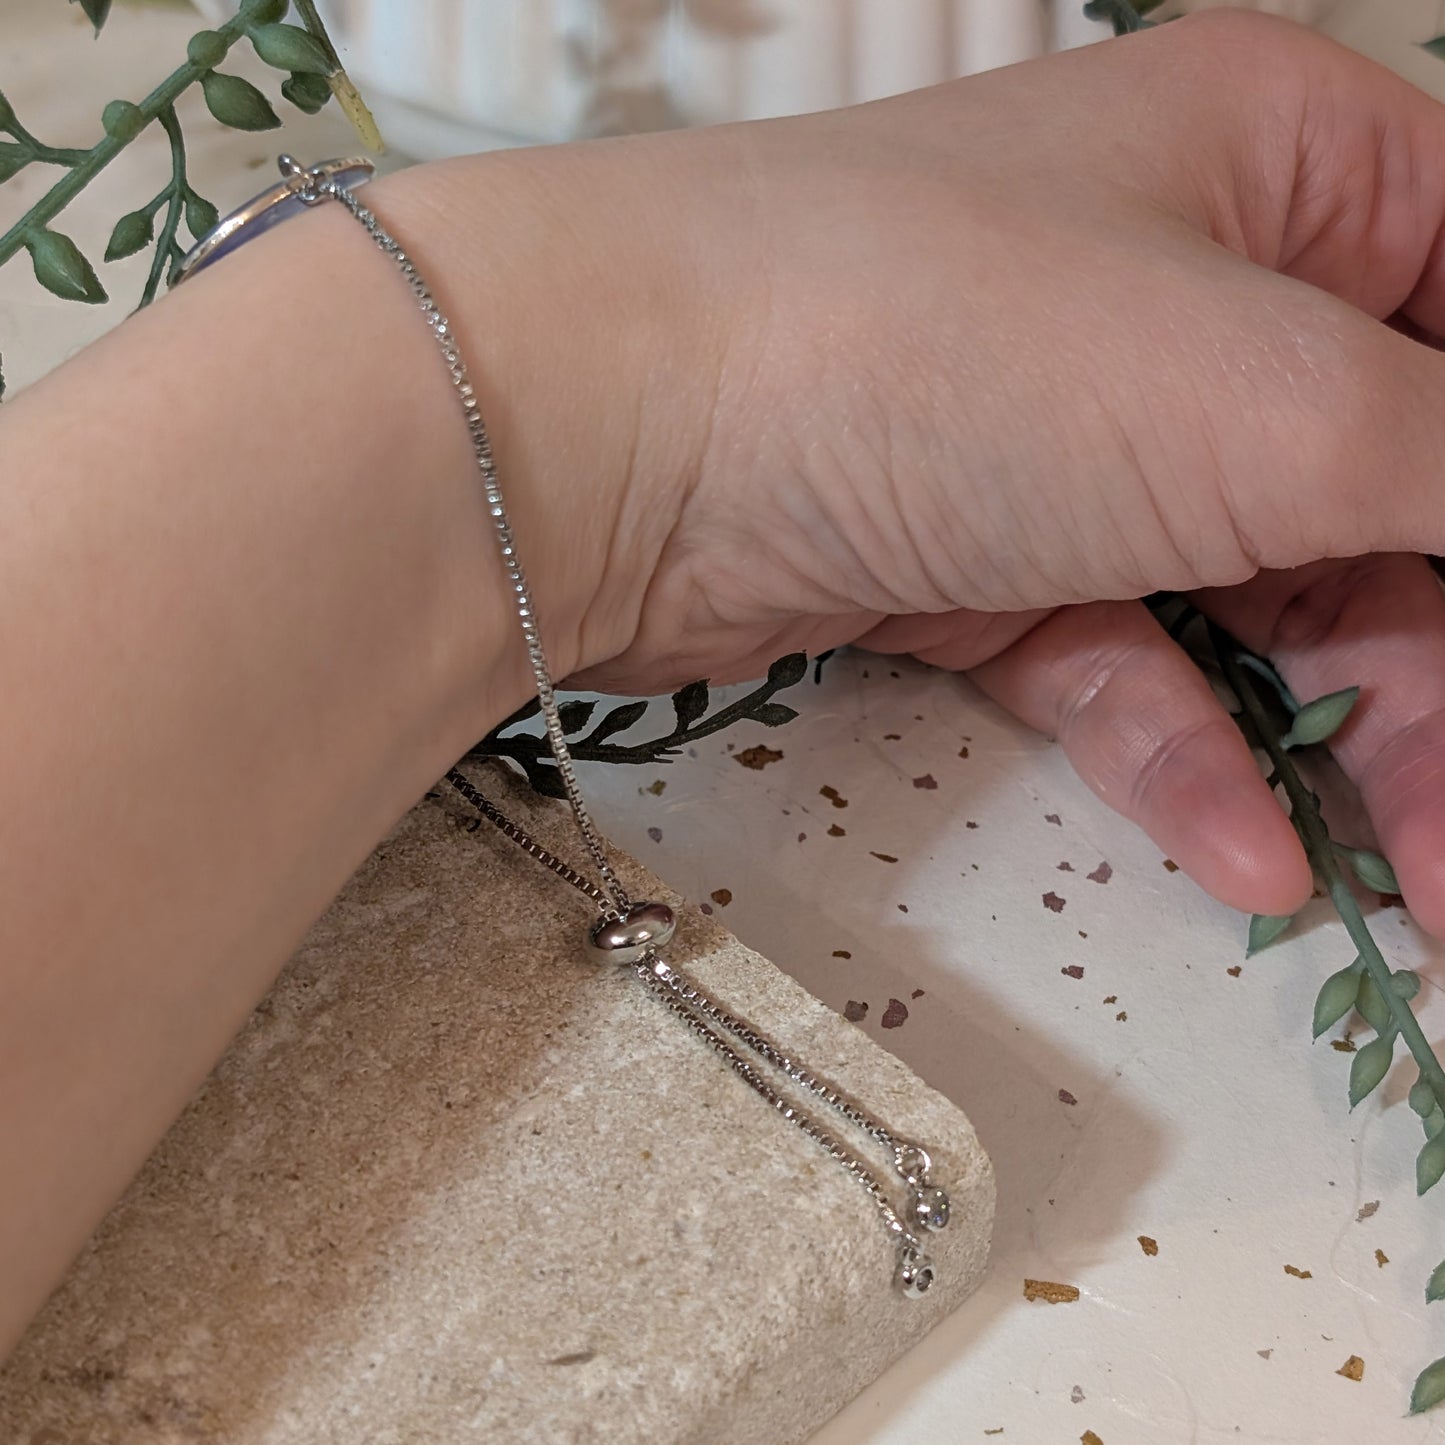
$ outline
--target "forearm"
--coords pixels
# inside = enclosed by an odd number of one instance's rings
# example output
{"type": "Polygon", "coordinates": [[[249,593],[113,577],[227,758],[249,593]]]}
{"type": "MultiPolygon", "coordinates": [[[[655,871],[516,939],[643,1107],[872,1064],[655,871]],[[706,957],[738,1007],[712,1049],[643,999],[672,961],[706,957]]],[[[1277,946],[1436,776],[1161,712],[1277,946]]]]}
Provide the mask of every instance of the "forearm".
{"type": "MultiPolygon", "coordinates": [[[[324,207],[245,247],[5,407],[0,433],[0,1096],[0,1350],[2,1354],[319,914],[386,831],[465,748],[529,694],[531,684],[459,407],[430,334],[392,265],[338,207],[324,207]]],[[[564,335],[522,273],[516,240],[537,222],[521,197],[491,196],[492,245],[507,274],[461,252],[425,175],[373,186],[377,210],[412,250],[455,319],[494,433],[508,498],[559,675],[581,664],[582,620],[596,593],[611,492],[558,492],[574,429],[588,427],[593,478],[616,477],[623,430],[594,425],[573,373],[538,340],[564,335]]]]}

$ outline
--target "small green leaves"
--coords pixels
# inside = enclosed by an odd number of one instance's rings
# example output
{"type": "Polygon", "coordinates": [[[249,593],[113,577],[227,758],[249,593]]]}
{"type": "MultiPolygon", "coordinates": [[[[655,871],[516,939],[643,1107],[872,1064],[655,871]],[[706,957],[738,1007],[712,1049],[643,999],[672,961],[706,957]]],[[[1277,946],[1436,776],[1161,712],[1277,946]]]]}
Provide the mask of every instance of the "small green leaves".
{"type": "Polygon", "coordinates": [[[1361,973],[1359,980],[1355,1007],[1375,1031],[1382,1033],[1390,1026],[1391,1016],[1388,1003],[1369,974],[1361,973]]]}
{"type": "Polygon", "coordinates": [[[94,304],[105,302],[108,298],[93,268],[70,238],[58,232],[44,230],[26,241],[37,281],[59,298],[94,304]]]}
{"type": "Polygon", "coordinates": [[[1445,58],[1445,34],[1420,43],[1420,48],[1437,58],[1445,58]]]}
{"type": "Polygon", "coordinates": [[[335,69],[321,44],[303,28],[287,24],[272,23],[256,25],[249,30],[249,35],[256,52],[264,62],[278,69],[299,73],[323,76],[335,69]]]}
{"type": "Polygon", "coordinates": [[[1267,946],[1282,934],[1292,921],[1292,916],[1273,916],[1256,914],[1251,916],[1248,933],[1246,956],[1249,958],[1267,946]]]}
{"type": "Polygon", "coordinates": [[[281,92],[284,98],[304,113],[314,114],[320,111],[331,97],[332,93],[330,86],[323,77],[313,74],[293,74],[281,85],[281,92]]]}
{"type": "Polygon", "coordinates": [[[1417,995],[1421,986],[1419,975],[1412,970],[1400,968],[1391,975],[1391,990],[1396,997],[1407,1003],[1417,995]]]}
{"type": "Polygon", "coordinates": [[[129,101],[117,99],[107,103],[102,113],[102,126],[109,137],[126,144],[135,139],[146,126],[147,120],[140,107],[129,101]]]}
{"type": "Polygon", "coordinates": [[[257,26],[279,22],[289,10],[289,0],[243,0],[238,11],[248,26],[257,26]]]}
{"type": "Polygon", "coordinates": [[[1394,1037],[1392,1033],[1374,1039],[1356,1052],[1352,1059],[1349,1086],[1349,1103],[1352,1110],[1376,1088],[1388,1072],[1393,1059],[1394,1037]]]}
{"type": "Polygon", "coordinates": [[[590,743],[595,743],[633,726],[646,713],[647,703],[644,699],[619,706],[606,714],[586,740],[590,743]]]}
{"type": "Polygon", "coordinates": [[[202,90],[207,107],[217,120],[232,128],[248,131],[259,131],[279,127],[281,122],[262,92],[241,77],[210,71],[202,79],[202,90]]]}
{"type": "Polygon", "coordinates": [[[1316,1040],[1326,1031],[1346,1015],[1355,1005],[1360,979],[1360,962],[1357,958],[1354,964],[1330,976],[1322,985],[1315,1003],[1313,1021],[1313,1036],[1316,1040]]]}
{"type": "Polygon", "coordinates": [[[685,731],[700,719],[706,712],[709,700],[708,684],[706,680],[697,680],[686,685],[672,696],[676,719],[676,730],[680,732],[685,731]]]}
{"type": "Polygon", "coordinates": [[[1437,1183],[1445,1173],[1445,1134],[1438,1134],[1428,1140],[1417,1157],[1416,1169],[1417,1181],[1417,1194],[1423,1195],[1437,1183]]]}
{"type": "Polygon", "coordinates": [[[218,222],[218,210],[214,204],[194,191],[188,190],[186,195],[185,206],[186,225],[193,237],[198,240],[203,236],[218,222]]]}
{"type": "Polygon", "coordinates": [[[1445,1358],[1437,1360],[1423,1370],[1415,1381],[1410,1402],[1410,1415],[1419,1414],[1431,1408],[1445,1398],[1445,1358]]]}
{"type": "Polygon", "coordinates": [[[28,149],[16,144],[0,141],[0,183],[7,181],[20,171],[33,158],[28,149]]]}
{"type": "Polygon", "coordinates": [[[560,704],[558,711],[560,723],[564,734],[570,735],[579,732],[587,723],[596,707],[595,701],[584,699],[574,699],[560,704]]]}
{"type": "Polygon", "coordinates": [[[1358,698],[1360,690],[1357,686],[1331,693],[1302,706],[1295,715],[1290,729],[1279,741],[1285,749],[1322,742],[1334,734],[1345,721],[1358,698]]]}
{"type": "Polygon", "coordinates": [[[147,211],[141,210],[128,213],[120,218],[113,229],[104,256],[105,261],[110,262],[127,257],[139,251],[153,240],[153,216],[147,211]]]}
{"type": "Polygon", "coordinates": [[[215,30],[202,30],[192,36],[187,45],[187,57],[192,64],[205,69],[211,69],[220,64],[226,56],[228,47],[224,37],[215,30]]]}
{"type": "Polygon", "coordinates": [[[798,714],[796,710],[784,704],[770,701],[758,705],[750,711],[749,715],[751,719],[770,727],[780,726],[796,718],[798,714]]]}
{"type": "Polygon", "coordinates": [[[1380,894],[1398,895],[1400,891],[1398,881],[1390,864],[1380,854],[1364,849],[1354,849],[1336,845],[1337,851],[1347,862],[1361,883],[1380,894]]]}
{"type": "MultiPolygon", "coordinates": [[[[112,0],[79,0],[82,10],[92,25],[95,35],[99,34],[108,17],[111,8],[112,0]]],[[[76,4],[76,0],[71,1],[76,4]]]]}
{"type": "Polygon", "coordinates": [[[1425,1291],[1426,1304],[1436,1302],[1445,1297],[1445,1262],[1441,1262],[1432,1273],[1427,1283],[1425,1291]]]}
{"type": "Polygon", "coordinates": [[[806,674],[807,668],[807,653],[799,652],[780,657],[770,666],[767,676],[767,682],[776,689],[792,686],[801,681],[806,674]]]}
{"type": "Polygon", "coordinates": [[[1432,1086],[1423,1078],[1418,1078],[1407,1096],[1410,1108],[1423,1119],[1434,1111],[1438,1102],[1432,1086]]]}

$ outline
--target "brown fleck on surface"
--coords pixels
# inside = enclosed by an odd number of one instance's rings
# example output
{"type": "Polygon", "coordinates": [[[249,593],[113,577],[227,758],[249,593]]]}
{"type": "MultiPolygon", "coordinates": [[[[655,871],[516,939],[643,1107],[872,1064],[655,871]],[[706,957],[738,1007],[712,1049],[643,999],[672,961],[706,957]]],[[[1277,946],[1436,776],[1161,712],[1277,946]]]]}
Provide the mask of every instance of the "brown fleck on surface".
{"type": "Polygon", "coordinates": [[[1004,1432],[1004,1426],[991,1429],[987,1429],[983,1432],[985,1436],[993,1436],[1002,1435],[1004,1432]]]}
{"type": "Polygon", "coordinates": [[[732,900],[733,896],[730,890],[726,888],[720,888],[713,891],[710,895],[712,901],[720,906],[727,906],[732,900]]]}
{"type": "Polygon", "coordinates": [[[1065,905],[1066,900],[1055,893],[1051,891],[1043,894],[1042,899],[1043,905],[1048,909],[1056,913],[1061,913],[1065,905]]]}
{"type": "Polygon", "coordinates": [[[666,781],[663,779],[656,779],[645,790],[655,796],[660,796],[664,791],[666,787],[666,781]]]}
{"type": "Polygon", "coordinates": [[[761,743],[734,754],[735,761],[747,768],[754,770],[760,770],[770,764],[783,759],[784,755],[781,750],[772,749],[761,743]]]}
{"type": "Polygon", "coordinates": [[[1058,814],[1051,813],[1045,815],[1045,821],[1056,826],[1062,826],[1061,819],[1058,814]]]}
{"type": "Polygon", "coordinates": [[[1070,1399],[1073,1404],[1083,1403],[1086,1397],[1081,1386],[1075,1384],[1072,1388],[1070,1394],[1070,1399]]]}
{"type": "Polygon", "coordinates": [[[925,990],[919,988],[913,990],[910,997],[915,1000],[925,995],[925,990]]]}
{"type": "Polygon", "coordinates": [[[860,1022],[866,1017],[868,1010],[868,1003],[849,999],[845,1004],[844,1013],[845,1020],[855,1023],[860,1022]]]}
{"type": "Polygon", "coordinates": [[[901,740],[902,735],[897,733],[888,733],[883,735],[883,740],[901,740]]]}
{"type": "Polygon", "coordinates": [[[1138,1242],[1145,1256],[1154,1257],[1158,1255],[1159,1249],[1157,1242],[1154,1238],[1142,1235],[1138,1237],[1138,1242]]]}
{"type": "Polygon", "coordinates": [[[1380,1200],[1375,1200],[1367,1203],[1361,1206],[1356,1216],[1356,1222],[1362,1222],[1374,1216],[1380,1206],[1380,1200]]]}
{"type": "Polygon", "coordinates": [[[1117,1002],[1117,995],[1112,994],[1106,997],[1101,1001],[1106,1005],[1110,1005],[1117,1002]]]}
{"type": "Polygon", "coordinates": [[[1378,1268],[1382,1268],[1390,1262],[1388,1257],[1381,1249],[1376,1248],[1374,1252],[1374,1257],[1378,1268]]]}
{"type": "Polygon", "coordinates": [[[1076,964],[1072,964],[1061,967],[1061,974],[1076,979],[1082,979],[1084,975],[1084,966],[1076,964]]]}
{"type": "Polygon", "coordinates": [[[1086,875],[1088,880],[1100,884],[1106,884],[1110,881],[1113,871],[1111,865],[1106,861],[1102,861],[1096,869],[1086,875]]]}
{"type": "Polygon", "coordinates": [[[959,749],[958,757],[962,759],[967,759],[969,756],[969,748],[965,745],[959,749]]]}
{"type": "Polygon", "coordinates": [[[1356,1382],[1362,1381],[1364,1371],[1364,1361],[1358,1355],[1351,1355],[1346,1361],[1336,1372],[1339,1375],[1356,1382]]]}
{"type": "Polygon", "coordinates": [[[652,826],[647,829],[647,836],[655,843],[661,843],[663,836],[662,831],[660,827],[652,826]]]}
{"type": "Polygon", "coordinates": [[[1057,1095],[1059,1101],[1067,1105],[1076,1105],[1078,1101],[1076,1097],[1066,1089],[1060,1088],[1057,1095]]]}
{"type": "Polygon", "coordinates": [[[888,863],[895,863],[899,860],[896,856],[881,852],[870,850],[870,855],[881,861],[888,863]]]}
{"type": "Polygon", "coordinates": [[[898,903],[897,907],[900,912],[907,913],[909,912],[908,904],[898,903]]]}
{"type": "Polygon", "coordinates": [[[976,821],[966,820],[965,825],[966,828],[972,830],[976,830],[979,826],[976,821]]]}
{"type": "Polygon", "coordinates": [[[1170,858],[1166,858],[1162,860],[1162,865],[1169,873],[1174,873],[1179,871],[1179,865],[1170,858]]]}
{"type": "Polygon", "coordinates": [[[839,837],[846,836],[846,830],[836,823],[829,826],[828,832],[828,836],[835,837],[839,837]]]}
{"type": "Polygon", "coordinates": [[[1304,1280],[1303,1279],[1312,1279],[1312,1272],[1307,1269],[1303,1270],[1292,1265],[1287,1264],[1283,1266],[1285,1274],[1304,1280]]]}
{"type": "Polygon", "coordinates": [[[1086,1430],[1080,1438],[1081,1445],[1104,1445],[1104,1443],[1096,1433],[1091,1430],[1086,1430]]]}
{"type": "Polygon", "coordinates": [[[589,1349],[562,1355],[547,1361],[550,1366],[570,1366],[588,1363],[596,1358],[596,1350],[589,1349]]]}
{"type": "Polygon", "coordinates": [[[1128,1016],[1126,1011],[1121,1011],[1115,1015],[1117,1021],[1122,1022],[1127,1021],[1128,1016]]]}
{"type": "Polygon", "coordinates": [[[1353,1042],[1348,1032],[1343,1039],[1331,1040],[1331,1046],[1334,1050],[1346,1053],[1352,1053],[1356,1051],[1356,1046],[1353,1042]]]}
{"type": "Polygon", "coordinates": [[[1273,1352],[1271,1347],[1266,1349],[1261,1349],[1256,1352],[1261,1358],[1267,1360],[1271,1358],[1273,1352]]]}
{"type": "Polygon", "coordinates": [[[1042,1300],[1051,1304],[1074,1302],[1081,1296],[1078,1287],[1072,1285],[1025,1278],[1023,1286],[1023,1293],[1026,1300],[1033,1301],[1042,1300]]]}
{"type": "Polygon", "coordinates": [[[836,958],[851,959],[852,955],[850,950],[838,949],[832,952],[832,956],[836,958]]]}
{"type": "Polygon", "coordinates": [[[909,1015],[907,1005],[900,1000],[891,997],[880,1021],[883,1028],[890,1029],[899,1027],[906,1021],[909,1015]]]}
{"type": "Polygon", "coordinates": [[[848,800],[842,797],[835,788],[830,785],[823,785],[819,791],[821,796],[829,800],[837,808],[844,808],[848,806],[848,800]]]}
{"type": "Polygon", "coordinates": [[[1075,871],[1071,863],[1067,861],[1061,861],[1057,866],[1057,871],[1071,872],[1075,871]]]}
{"type": "Polygon", "coordinates": [[[1226,971],[1231,977],[1239,977],[1242,973],[1242,965],[1235,965],[1227,968],[1226,971]]]}
{"type": "Polygon", "coordinates": [[[935,779],[931,774],[926,773],[912,779],[912,784],[915,789],[930,790],[936,790],[938,785],[935,779]]]}

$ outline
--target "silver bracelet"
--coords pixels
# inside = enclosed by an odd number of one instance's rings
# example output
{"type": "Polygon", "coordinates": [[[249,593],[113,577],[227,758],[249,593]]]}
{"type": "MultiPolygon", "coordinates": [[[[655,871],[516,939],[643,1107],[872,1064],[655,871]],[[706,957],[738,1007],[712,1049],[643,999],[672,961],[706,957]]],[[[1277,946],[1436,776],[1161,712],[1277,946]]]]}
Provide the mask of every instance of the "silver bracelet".
{"type": "Polygon", "coordinates": [[[585,936],[589,956],[630,969],[658,1000],[715,1051],[745,1083],[852,1175],[869,1195],[896,1247],[894,1285],[908,1298],[922,1298],[936,1281],[936,1267],[923,1250],[919,1233],[944,1229],[949,1219],[949,1196],[931,1180],[932,1161],[926,1148],[900,1137],[842,1091],[789,1055],[785,1048],[727,1009],[665,960],[660,952],[674,936],[677,920],[668,905],[631,901],[616,875],[580,791],[565,739],[533,604],[498,481],[491,444],[451,326],[409,256],[352,192],[373,174],[370,162],[354,159],[331,160],[306,169],[284,154],[278,161],[283,180],[222,219],[179,264],[176,284],[283,219],[330,200],[340,203],[402,272],[440,348],[469,430],[475,460],[523,632],[547,734],[576,828],[597,875],[595,882],[546,849],[492,803],[454,767],[445,779],[505,836],[592,901],[599,915],[585,936]],[[850,1148],[799,1105],[807,1097],[827,1107],[885,1160],[906,1191],[906,1204],[896,1209],[880,1175],[866,1157],[850,1148]]]}

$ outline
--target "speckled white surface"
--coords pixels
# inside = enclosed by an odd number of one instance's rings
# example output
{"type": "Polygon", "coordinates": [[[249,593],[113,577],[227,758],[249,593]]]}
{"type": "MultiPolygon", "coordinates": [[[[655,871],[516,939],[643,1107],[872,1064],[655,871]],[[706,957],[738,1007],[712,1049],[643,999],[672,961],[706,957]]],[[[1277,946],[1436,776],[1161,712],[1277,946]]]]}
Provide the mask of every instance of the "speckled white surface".
{"type": "MultiPolygon", "coordinates": [[[[1348,1058],[1307,1036],[1317,983],[1351,956],[1341,928],[1318,903],[1301,932],[1249,963],[1242,960],[1243,919],[1209,900],[1084,790],[1059,753],[982,702],[966,682],[905,663],[840,656],[792,698],[803,717],[779,732],[740,727],[666,768],[585,771],[604,827],[677,888],[697,900],[731,889],[721,920],[836,1008],[867,1003],[861,1025],[968,1111],[997,1167],[1000,1219],[990,1277],[971,1301],[814,1438],[821,1445],[1074,1442],[1091,1429],[1105,1445],[1301,1445],[1366,1440],[1392,1445],[1445,1441],[1445,1418],[1403,1419],[1412,1374],[1445,1347],[1445,1304],[1425,1309],[1423,1280],[1445,1253],[1441,1197],[1415,1200],[1411,1175],[1419,1131],[1405,1104],[1406,1070],[1350,1117],[1344,1100],[1348,1058]],[[1023,1301],[1025,1276],[1076,1283],[1082,1298],[1064,1306],[1023,1301]],[[763,740],[785,756],[759,773],[741,768],[728,753],[763,740]],[[1335,1373],[1351,1354],[1365,1361],[1359,1384],[1335,1373]],[[897,1027],[882,1028],[893,998],[909,1011],[897,1027]],[[849,801],[839,810],[818,793],[827,784],[849,801]],[[1088,878],[1107,860],[1108,883],[1088,878]]],[[[0,270],[0,324],[12,378],[37,374],[113,318],[41,297],[19,265],[0,270]]],[[[1421,969],[1426,1032],[1445,1039],[1442,954],[1393,909],[1372,915],[1392,962],[1421,969]]],[[[199,151],[211,194],[223,200],[250,188],[245,161],[269,154],[279,137],[224,137],[199,151]]],[[[72,110],[36,72],[14,85],[29,36],[7,8],[0,39],[6,89],[29,116],[72,110]]],[[[98,241],[137,185],[116,169],[76,231],[98,241]]],[[[307,155],[343,148],[335,117],[323,116],[291,139],[307,155]]],[[[11,213],[18,188],[0,189],[0,219],[11,213]]],[[[174,16],[127,23],[177,30],[174,16]]],[[[73,123],[54,139],[81,139],[73,123]]]]}

